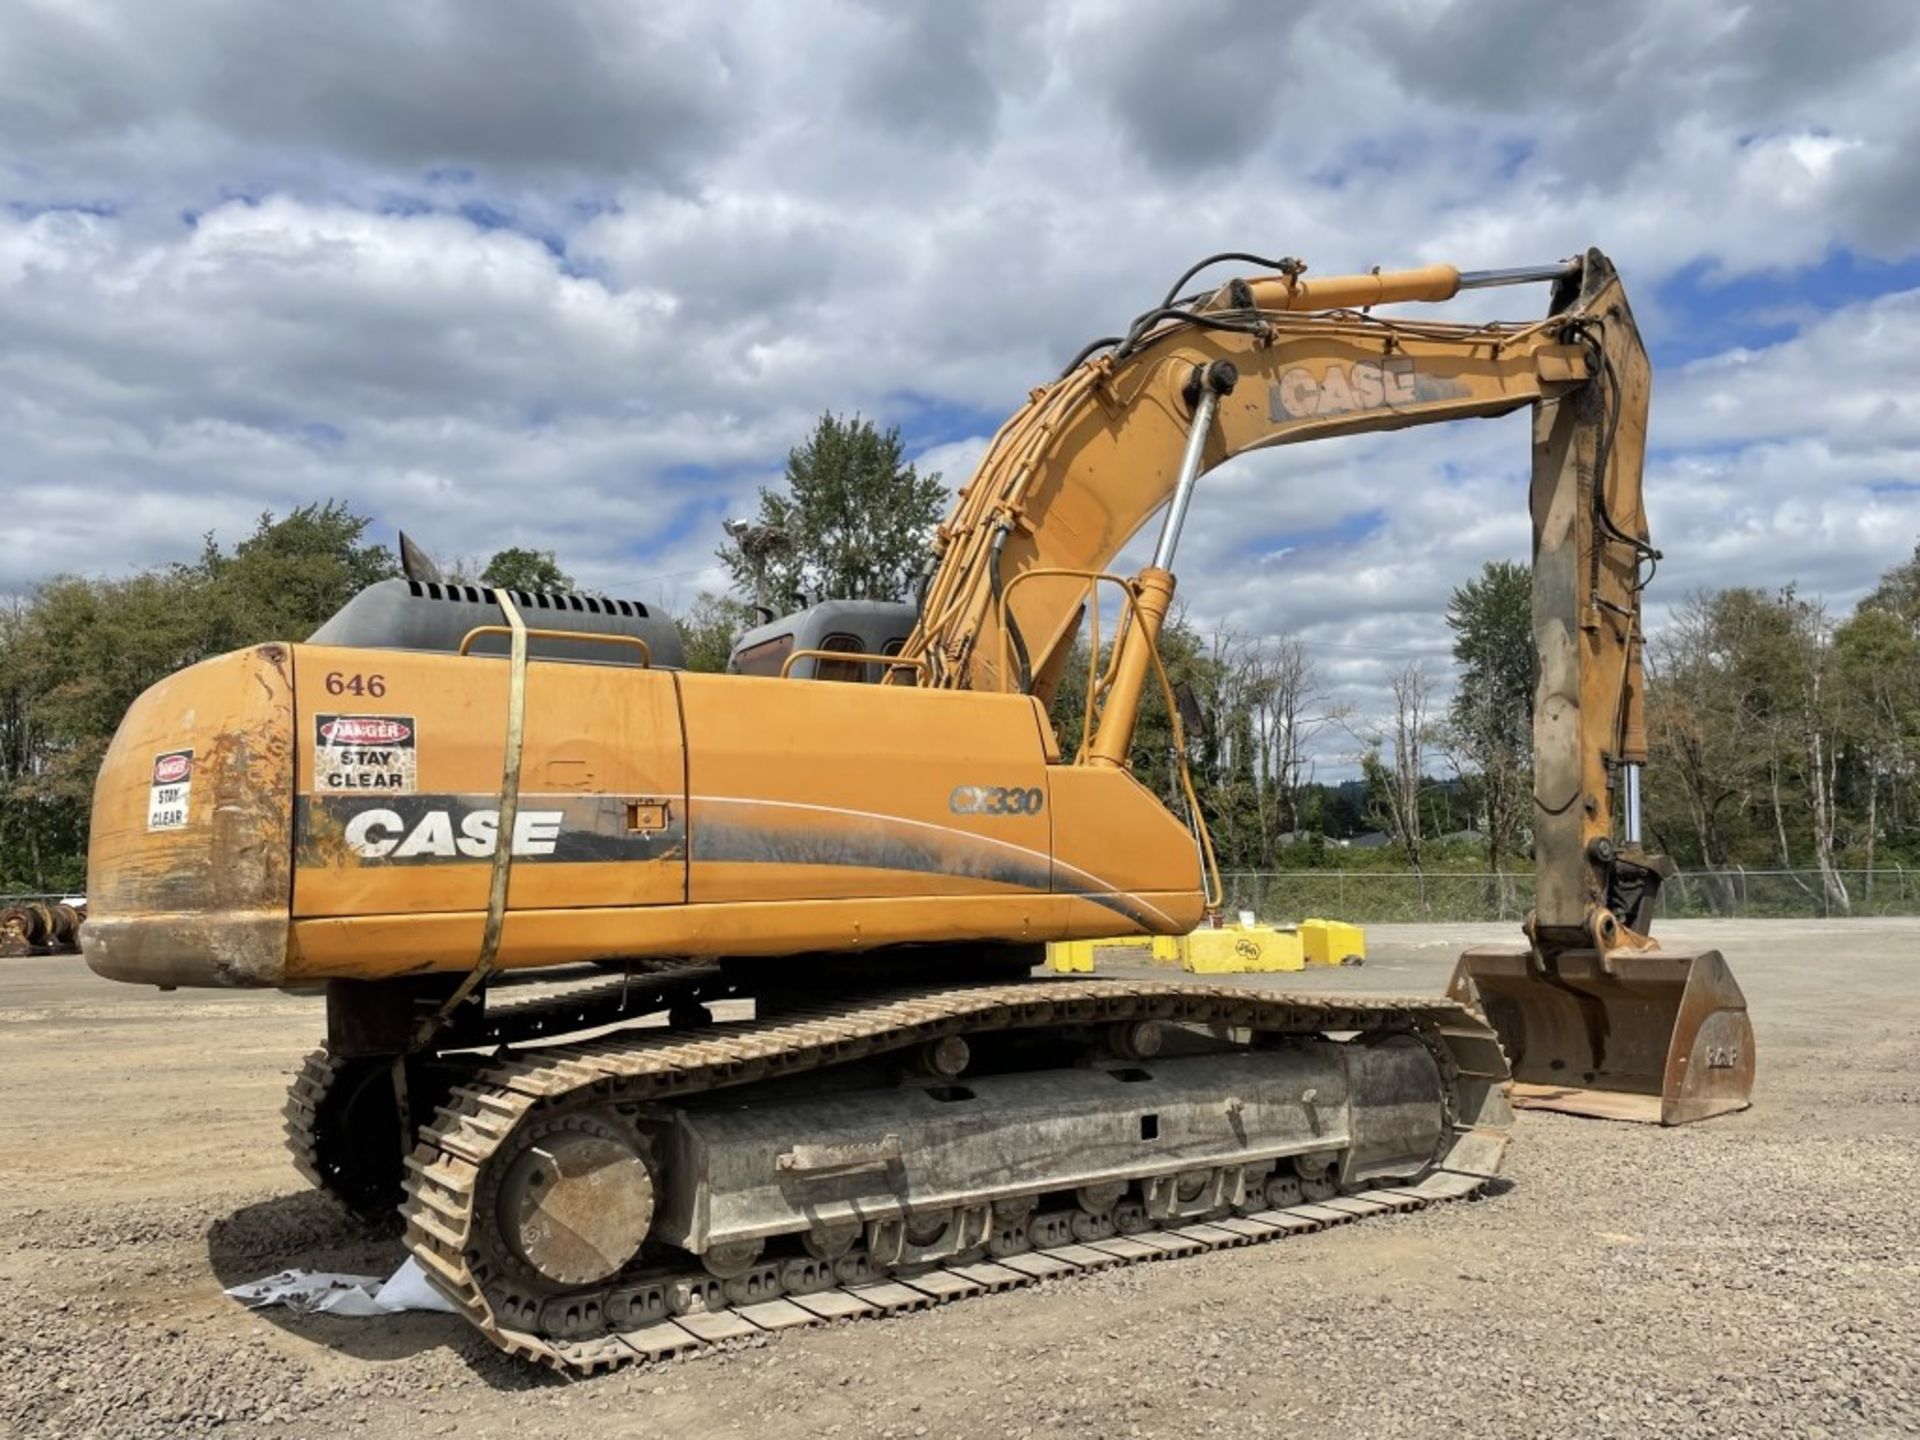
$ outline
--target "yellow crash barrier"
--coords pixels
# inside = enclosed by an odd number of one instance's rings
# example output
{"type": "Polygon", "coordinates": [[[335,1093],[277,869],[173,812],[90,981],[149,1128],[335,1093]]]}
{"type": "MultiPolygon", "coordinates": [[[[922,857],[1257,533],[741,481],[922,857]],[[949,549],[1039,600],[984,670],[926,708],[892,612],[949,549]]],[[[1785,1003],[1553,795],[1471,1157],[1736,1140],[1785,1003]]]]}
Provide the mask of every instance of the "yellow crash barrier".
{"type": "Polygon", "coordinates": [[[1110,943],[1088,940],[1048,942],[1046,966],[1049,970],[1062,973],[1091,973],[1094,969],[1094,951],[1096,944],[1110,943]]]}
{"type": "Polygon", "coordinates": [[[1258,924],[1199,929],[1186,936],[1128,936],[1049,943],[1046,967],[1060,973],[1092,973],[1097,951],[1104,949],[1147,950],[1155,962],[1178,965],[1188,973],[1213,974],[1299,971],[1310,965],[1331,966],[1359,963],[1365,956],[1364,932],[1359,926],[1316,918],[1303,921],[1297,928],[1258,924]]]}
{"type": "Polygon", "coordinates": [[[1329,966],[1361,963],[1365,958],[1365,943],[1363,930],[1359,926],[1317,918],[1302,920],[1299,928],[1307,964],[1329,966]]]}
{"type": "Polygon", "coordinates": [[[1182,967],[1186,972],[1205,974],[1294,971],[1306,967],[1301,936],[1297,931],[1262,925],[1197,930],[1182,939],[1182,967]]]}

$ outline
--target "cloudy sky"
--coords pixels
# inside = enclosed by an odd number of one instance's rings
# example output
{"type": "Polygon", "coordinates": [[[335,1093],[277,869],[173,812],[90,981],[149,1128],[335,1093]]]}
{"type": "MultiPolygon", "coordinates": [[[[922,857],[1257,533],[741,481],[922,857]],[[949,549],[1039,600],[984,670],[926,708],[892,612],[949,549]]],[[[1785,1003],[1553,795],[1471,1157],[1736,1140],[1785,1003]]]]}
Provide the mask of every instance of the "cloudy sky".
{"type": "MultiPolygon", "coordinates": [[[[206,529],[233,538],[260,512],[332,495],[452,556],[517,544],[551,549],[590,586],[670,604],[722,582],[710,567],[721,516],[743,511],[824,406],[897,423],[914,454],[958,483],[1002,417],[1081,346],[1144,307],[1191,258],[1228,247],[1302,255],[1319,274],[1447,260],[1465,269],[1539,263],[1598,244],[1625,274],[1657,366],[1648,490],[1665,605],[1699,586],[1796,582],[1843,608],[1920,537],[1920,202],[1920,6],[1883,3],[1546,5],[1488,0],[1303,3],[926,3],[344,0],[321,6],[247,0],[0,0],[0,593],[67,571],[110,574],[192,553],[206,529]]],[[[1365,704],[1389,670],[1424,654],[1444,667],[1446,594],[1488,558],[1525,558],[1526,420],[1520,416],[1248,456],[1210,477],[1183,542],[1183,591],[1197,620],[1305,637],[1333,686],[1365,704]]],[[[1546,301],[1540,288],[1499,292],[1503,314],[1526,319],[1546,301]]]]}

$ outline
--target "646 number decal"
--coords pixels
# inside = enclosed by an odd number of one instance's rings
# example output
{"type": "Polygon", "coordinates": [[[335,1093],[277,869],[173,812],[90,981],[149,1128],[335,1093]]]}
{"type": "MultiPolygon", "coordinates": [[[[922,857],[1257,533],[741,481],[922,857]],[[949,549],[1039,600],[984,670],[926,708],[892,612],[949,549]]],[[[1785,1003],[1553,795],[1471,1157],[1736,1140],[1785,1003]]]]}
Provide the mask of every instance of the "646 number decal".
{"type": "Polygon", "coordinates": [[[351,674],[335,671],[325,675],[324,687],[329,695],[338,696],[347,694],[377,698],[384,698],[387,692],[386,676],[379,674],[351,674]]]}
{"type": "Polygon", "coordinates": [[[1038,787],[969,786],[961,784],[951,792],[949,804],[953,813],[965,815],[1014,816],[1039,814],[1044,806],[1044,791],[1038,787]]]}

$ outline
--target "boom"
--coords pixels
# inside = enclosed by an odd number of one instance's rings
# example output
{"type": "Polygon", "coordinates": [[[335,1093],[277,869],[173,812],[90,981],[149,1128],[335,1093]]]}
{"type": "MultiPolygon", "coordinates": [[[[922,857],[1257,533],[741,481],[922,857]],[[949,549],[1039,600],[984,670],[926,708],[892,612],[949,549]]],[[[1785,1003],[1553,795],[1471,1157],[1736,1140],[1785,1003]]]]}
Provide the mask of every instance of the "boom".
{"type": "Polygon", "coordinates": [[[1642,853],[1638,778],[1646,757],[1641,594],[1657,562],[1641,499],[1650,367],[1620,280],[1606,257],[1592,249],[1556,267],[1464,274],[1448,266],[1309,282],[1299,261],[1271,262],[1272,274],[1175,302],[1196,267],[1122,336],[1095,344],[1003,426],[938,536],[939,564],[904,657],[921,685],[1052,694],[1092,585],[1156,510],[1166,514],[1152,562],[1126,585],[1128,604],[1078,758],[1092,766],[1125,767],[1159,629],[1174,594],[1173,556],[1197,479],[1244,451],[1338,436],[1533,409],[1533,636],[1539,663],[1534,711],[1534,840],[1538,891],[1526,949],[1469,952],[1452,985],[1455,997],[1485,1003],[1514,1056],[1523,1099],[1579,1112],[1676,1122],[1746,1105],[1754,1059],[1744,999],[1718,953],[1663,953],[1649,934],[1665,860],[1642,853]],[[1440,324],[1371,314],[1372,305],[1450,300],[1462,289],[1547,280],[1555,285],[1546,317],[1526,323],[1440,324]]]}
{"type": "MultiPolygon", "coordinates": [[[[1080,621],[1086,574],[1103,571],[1154,512],[1173,506],[1160,556],[1138,579],[1140,608],[1158,621],[1173,590],[1169,562],[1185,504],[1180,485],[1248,450],[1536,408],[1533,490],[1536,638],[1542,662],[1536,729],[1538,823],[1542,855],[1565,858],[1542,869],[1541,926],[1561,938],[1585,937],[1605,901],[1611,865],[1587,854],[1595,839],[1612,836],[1615,781],[1645,761],[1639,592],[1652,559],[1640,487],[1650,367],[1621,284],[1606,257],[1592,251],[1559,267],[1464,276],[1450,266],[1309,282],[1290,261],[1274,277],[1230,283],[1197,300],[1148,312],[1125,338],[1078,362],[1003,426],[937,539],[940,560],[905,658],[925,661],[924,684],[1050,694],[1080,621]],[[1374,315],[1357,306],[1450,299],[1464,287],[1552,277],[1556,285],[1547,317],[1526,323],[1444,324],[1374,315]],[[1211,391],[1210,424],[1194,424],[1211,391]]],[[[1093,755],[1124,756],[1140,689],[1112,689],[1093,755]]]]}

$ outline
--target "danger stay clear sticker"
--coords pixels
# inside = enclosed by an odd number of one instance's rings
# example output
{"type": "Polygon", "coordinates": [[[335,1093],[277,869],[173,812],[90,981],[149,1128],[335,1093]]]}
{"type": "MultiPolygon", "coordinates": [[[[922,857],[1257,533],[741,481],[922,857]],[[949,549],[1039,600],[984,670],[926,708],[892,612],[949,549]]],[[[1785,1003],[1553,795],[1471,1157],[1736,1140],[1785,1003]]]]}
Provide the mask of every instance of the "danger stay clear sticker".
{"type": "Polygon", "coordinates": [[[149,831],[165,831],[183,829],[187,825],[194,751],[190,748],[156,754],[151,777],[147,826],[149,831]]]}
{"type": "Polygon", "coordinates": [[[417,788],[417,731],[411,716],[333,715],[322,714],[315,717],[314,792],[329,794],[412,794],[417,788]]]}

